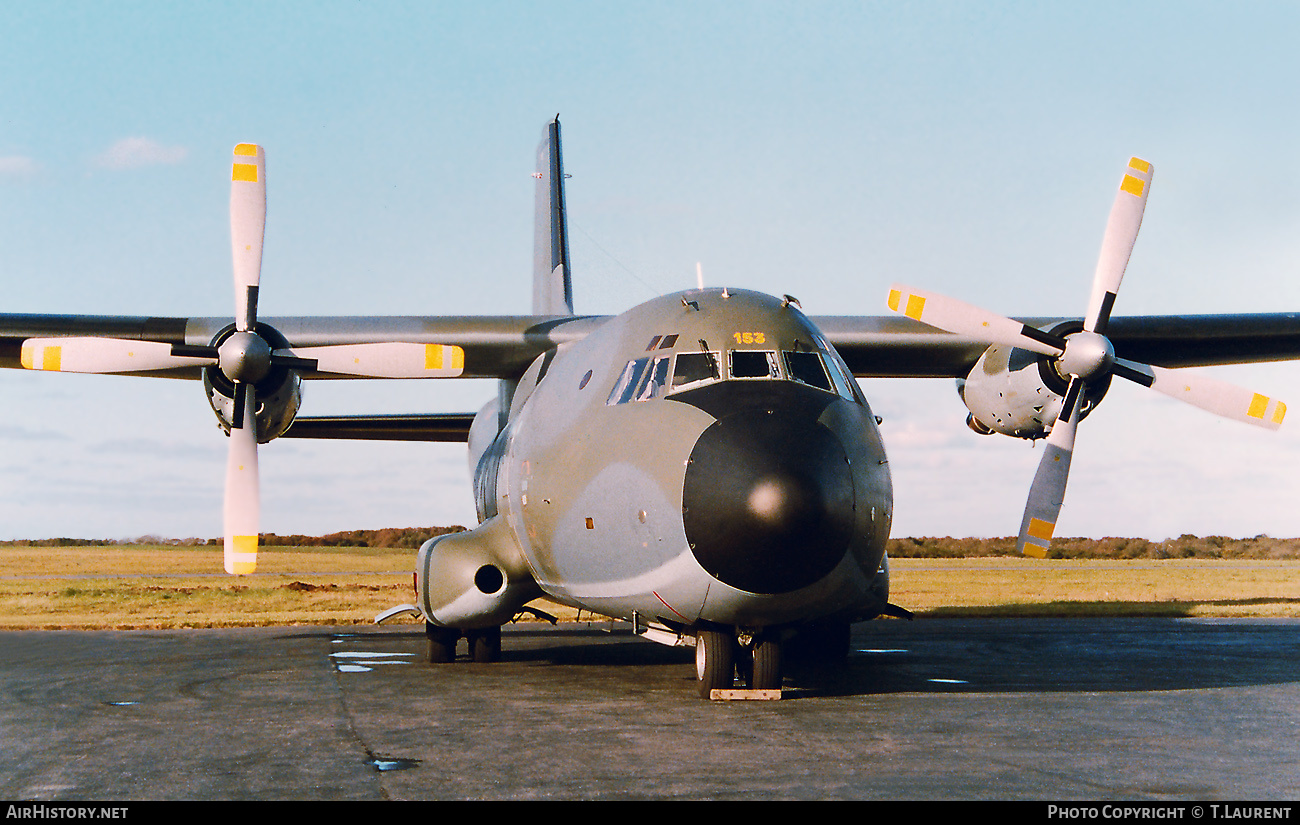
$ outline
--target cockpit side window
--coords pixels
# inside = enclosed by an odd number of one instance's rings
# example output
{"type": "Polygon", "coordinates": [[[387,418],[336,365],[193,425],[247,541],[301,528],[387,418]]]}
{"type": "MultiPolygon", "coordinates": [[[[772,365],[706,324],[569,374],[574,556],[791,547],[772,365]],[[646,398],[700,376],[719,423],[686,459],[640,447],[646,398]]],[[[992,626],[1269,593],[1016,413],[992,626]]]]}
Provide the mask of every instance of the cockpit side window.
{"type": "Polygon", "coordinates": [[[826,358],[833,381],[839,394],[847,400],[855,401],[859,404],[866,405],[866,400],[856,380],[843,364],[841,360],[832,353],[828,353],[826,358]]]}
{"type": "Polygon", "coordinates": [[[645,371],[644,377],[637,389],[635,401],[645,401],[662,395],[668,383],[668,374],[671,356],[666,355],[655,358],[651,367],[645,371]]]}
{"type": "Polygon", "coordinates": [[[649,358],[640,358],[629,362],[615,384],[607,400],[606,404],[610,406],[627,402],[631,400],[645,373],[650,360],[649,358]]]}
{"type": "Polygon", "coordinates": [[[718,380],[720,376],[717,352],[684,352],[677,355],[673,373],[671,390],[674,391],[698,384],[702,382],[718,380]]]}
{"type": "Polygon", "coordinates": [[[820,353],[814,352],[783,351],[787,375],[793,380],[828,392],[834,392],[820,353]]]}
{"type": "Polygon", "coordinates": [[[730,355],[730,377],[745,379],[774,379],[779,376],[776,360],[776,353],[772,351],[742,350],[731,350],[730,355]]]}
{"type": "Polygon", "coordinates": [[[652,359],[648,357],[633,360],[628,363],[613,387],[607,399],[607,406],[629,403],[633,401],[643,401],[658,397],[663,394],[668,385],[671,354],[665,354],[652,359]]]}

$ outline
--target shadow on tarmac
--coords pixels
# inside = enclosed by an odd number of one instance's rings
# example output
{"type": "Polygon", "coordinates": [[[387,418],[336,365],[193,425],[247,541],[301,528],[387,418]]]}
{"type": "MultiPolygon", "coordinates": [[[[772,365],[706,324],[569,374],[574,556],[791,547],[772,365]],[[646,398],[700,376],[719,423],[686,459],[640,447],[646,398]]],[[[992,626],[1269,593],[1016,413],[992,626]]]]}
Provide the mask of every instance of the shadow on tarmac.
{"type": "MultiPolygon", "coordinates": [[[[903,693],[952,693],[1169,691],[1292,683],[1300,681],[1300,621],[1260,619],[924,619],[912,622],[883,619],[854,626],[848,659],[833,663],[786,663],[787,697],[864,696],[903,693]]],[[[586,626],[515,625],[504,628],[501,665],[572,667],[692,668],[693,649],[667,647],[632,636],[625,626],[612,631],[586,626]]],[[[422,650],[423,632],[383,632],[382,636],[422,650]]]]}

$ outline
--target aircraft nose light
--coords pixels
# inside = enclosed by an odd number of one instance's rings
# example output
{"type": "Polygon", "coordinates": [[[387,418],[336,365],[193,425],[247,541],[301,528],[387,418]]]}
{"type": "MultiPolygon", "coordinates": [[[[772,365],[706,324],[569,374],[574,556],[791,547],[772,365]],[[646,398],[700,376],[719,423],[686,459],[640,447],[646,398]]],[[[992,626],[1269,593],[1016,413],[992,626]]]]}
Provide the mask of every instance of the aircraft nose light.
{"type": "Polygon", "coordinates": [[[763,594],[791,592],[822,579],[840,562],[851,543],[854,519],[854,492],[851,470],[838,437],[804,411],[751,409],[725,416],[707,429],[696,442],[686,474],[683,497],[683,523],[694,556],[712,576],[738,589],[763,594]]]}
{"type": "Polygon", "coordinates": [[[805,505],[803,493],[797,480],[782,476],[771,476],[760,479],[754,486],[747,499],[748,510],[759,520],[773,526],[778,526],[793,520],[805,505]]]}

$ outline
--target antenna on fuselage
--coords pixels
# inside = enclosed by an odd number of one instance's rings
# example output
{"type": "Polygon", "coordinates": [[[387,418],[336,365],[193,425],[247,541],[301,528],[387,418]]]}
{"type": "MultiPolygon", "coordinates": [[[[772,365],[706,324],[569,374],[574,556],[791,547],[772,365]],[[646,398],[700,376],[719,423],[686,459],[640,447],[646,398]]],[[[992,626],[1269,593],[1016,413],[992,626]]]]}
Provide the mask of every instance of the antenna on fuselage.
{"type": "Polygon", "coordinates": [[[698,290],[703,291],[704,287],[704,282],[702,272],[702,266],[701,262],[697,262],[696,268],[697,280],[697,286],[698,290]]]}

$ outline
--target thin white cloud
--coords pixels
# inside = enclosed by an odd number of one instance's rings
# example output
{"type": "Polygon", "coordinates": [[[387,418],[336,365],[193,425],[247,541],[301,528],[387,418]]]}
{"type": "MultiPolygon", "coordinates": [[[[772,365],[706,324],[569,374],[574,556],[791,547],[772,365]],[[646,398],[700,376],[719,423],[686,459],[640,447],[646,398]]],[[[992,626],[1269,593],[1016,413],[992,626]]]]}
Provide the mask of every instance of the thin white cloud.
{"type": "Polygon", "coordinates": [[[94,163],[98,167],[110,169],[131,169],[159,165],[173,165],[181,162],[188,156],[188,150],[182,146],[166,146],[145,137],[131,137],[119,140],[103,153],[95,158],[94,163]]]}
{"type": "Polygon", "coordinates": [[[39,170],[40,166],[34,159],[24,156],[0,156],[0,178],[24,178],[31,177],[39,170]]]}

